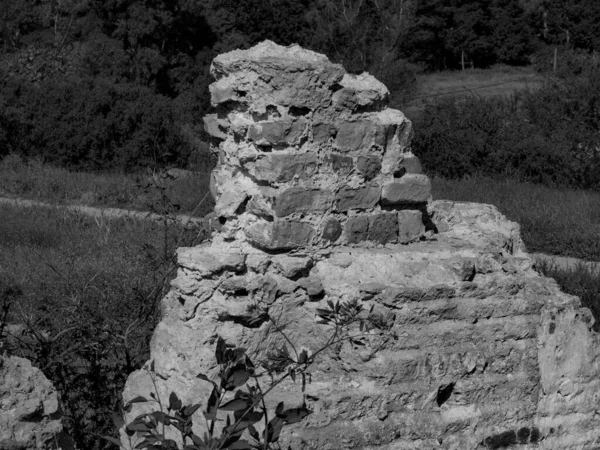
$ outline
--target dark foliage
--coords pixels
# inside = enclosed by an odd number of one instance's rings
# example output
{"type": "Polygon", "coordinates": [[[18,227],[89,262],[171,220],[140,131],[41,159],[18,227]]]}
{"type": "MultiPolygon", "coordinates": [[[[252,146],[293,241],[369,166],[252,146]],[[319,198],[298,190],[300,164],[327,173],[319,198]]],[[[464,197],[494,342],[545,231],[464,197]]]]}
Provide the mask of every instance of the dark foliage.
{"type": "Polygon", "coordinates": [[[16,152],[30,158],[34,157],[60,166],[90,170],[130,170],[136,167],[145,166],[155,167],[170,164],[185,164],[192,149],[183,140],[177,122],[173,103],[165,97],[155,93],[148,88],[131,84],[117,84],[98,79],[76,80],[46,80],[37,87],[8,77],[0,82],[0,101],[8,106],[0,111],[0,136],[3,140],[0,152],[4,155],[16,152]]]}
{"type": "Polygon", "coordinates": [[[590,189],[600,189],[600,124],[599,117],[600,93],[599,68],[591,67],[578,77],[552,79],[541,89],[535,92],[527,92],[509,99],[486,99],[471,97],[461,100],[444,100],[428,104],[421,120],[416,126],[414,149],[430,172],[448,178],[461,178],[468,175],[481,174],[496,176],[516,176],[522,180],[551,185],[566,186],[590,189]]]}

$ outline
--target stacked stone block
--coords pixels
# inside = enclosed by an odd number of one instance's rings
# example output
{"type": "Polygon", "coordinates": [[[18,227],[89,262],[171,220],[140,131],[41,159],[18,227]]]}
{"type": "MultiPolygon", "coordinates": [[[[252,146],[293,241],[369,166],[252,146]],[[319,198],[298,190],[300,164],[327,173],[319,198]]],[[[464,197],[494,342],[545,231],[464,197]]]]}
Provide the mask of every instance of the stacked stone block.
{"type": "Polygon", "coordinates": [[[212,187],[216,202],[216,214],[225,225],[220,233],[227,239],[244,240],[264,250],[279,251],[297,248],[366,243],[375,244],[406,243],[417,240],[424,234],[423,215],[430,197],[431,186],[428,177],[422,174],[418,159],[410,152],[411,124],[401,112],[387,107],[389,92],[385,86],[368,74],[350,75],[339,65],[331,63],[325,56],[295,46],[285,47],[267,41],[249,50],[232,52],[216,57],[211,69],[217,81],[210,86],[212,102],[217,112],[205,118],[205,129],[214,138],[214,148],[219,152],[219,161],[214,173],[212,187]]]}

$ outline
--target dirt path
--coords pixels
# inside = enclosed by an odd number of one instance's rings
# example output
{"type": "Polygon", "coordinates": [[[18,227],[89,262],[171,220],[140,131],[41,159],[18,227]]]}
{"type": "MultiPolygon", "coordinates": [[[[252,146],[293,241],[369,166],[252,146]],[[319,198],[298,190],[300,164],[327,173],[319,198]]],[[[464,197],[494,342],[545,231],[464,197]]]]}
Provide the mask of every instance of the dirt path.
{"type": "MultiPolygon", "coordinates": [[[[85,206],[81,205],[65,205],[53,204],[40,201],[15,198],[0,197],[0,204],[22,207],[41,207],[58,208],[86,215],[92,217],[114,219],[121,218],[129,218],[139,220],[147,220],[162,221],[163,217],[158,214],[146,212],[106,207],[107,208],[85,206]]],[[[202,218],[197,218],[187,215],[178,215],[174,218],[184,225],[206,225],[208,221],[202,218]]]]}

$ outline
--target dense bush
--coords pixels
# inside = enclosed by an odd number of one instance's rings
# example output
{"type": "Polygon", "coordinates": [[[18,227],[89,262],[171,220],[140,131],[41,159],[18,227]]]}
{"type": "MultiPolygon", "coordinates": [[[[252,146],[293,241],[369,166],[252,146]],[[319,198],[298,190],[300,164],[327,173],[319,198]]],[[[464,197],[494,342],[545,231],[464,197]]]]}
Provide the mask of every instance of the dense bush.
{"type": "Polygon", "coordinates": [[[468,175],[481,174],[496,176],[514,176],[524,181],[589,189],[600,189],[600,69],[592,67],[578,76],[558,77],[548,81],[539,91],[526,92],[509,99],[488,99],[473,97],[460,100],[448,99],[430,103],[426,107],[422,117],[415,127],[414,151],[421,157],[425,167],[430,173],[449,178],[460,178],[468,175]]]}
{"type": "Polygon", "coordinates": [[[0,156],[13,152],[29,158],[35,157],[57,165],[88,170],[118,170],[125,171],[142,166],[156,167],[171,164],[185,165],[193,148],[182,138],[173,102],[147,88],[130,84],[114,84],[102,80],[50,79],[36,86],[8,77],[0,82],[0,104],[8,105],[0,111],[0,156]]]}

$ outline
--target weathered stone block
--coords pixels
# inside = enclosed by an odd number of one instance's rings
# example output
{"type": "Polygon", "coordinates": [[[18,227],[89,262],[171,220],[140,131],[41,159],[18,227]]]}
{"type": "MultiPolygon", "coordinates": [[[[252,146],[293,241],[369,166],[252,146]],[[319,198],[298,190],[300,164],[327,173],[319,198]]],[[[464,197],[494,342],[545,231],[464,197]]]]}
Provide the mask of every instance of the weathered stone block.
{"type": "Polygon", "coordinates": [[[399,166],[404,169],[405,173],[412,174],[422,174],[422,167],[419,158],[414,155],[410,154],[403,157],[402,161],[399,166]]]}
{"type": "Polygon", "coordinates": [[[396,212],[383,212],[385,213],[376,214],[369,216],[368,240],[377,243],[383,244],[396,242],[398,234],[398,218],[396,212]]]}
{"type": "Polygon", "coordinates": [[[275,204],[273,210],[278,217],[284,217],[294,213],[321,213],[326,211],[332,207],[333,195],[332,191],[317,188],[295,187],[284,189],[275,199],[275,204]]]}
{"type": "Polygon", "coordinates": [[[342,233],[342,227],[339,221],[333,218],[327,220],[324,225],[321,237],[324,240],[330,242],[334,242],[338,240],[342,233]]]}
{"type": "Polygon", "coordinates": [[[258,223],[248,228],[245,232],[246,237],[251,244],[268,251],[289,250],[310,245],[314,234],[314,229],[309,223],[292,220],[277,220],[273,222],[266,222],[258,223]]]}
{"type": "Polygon", "coordinates": [[[206,277],[226,270],[234,272],[241,271],[245,266],[245,256],[239,253],[223,251],[207,246],[200,246],[198,247],[182,247],[177,250],[177,259],[180,266],[190,270],[196,272],[198,277],[206,277]]]}
{"type": "Polygon", "coordinates": [[[345,176],[351,173],[354,167],[353,158],[351,157],[336,154],[332,154],[325,158],[326,163],[330,164],[333,171],[339,176],[345,176]]]}
{"type": "Polygon", "coordinates": [[[310,257],[305,257],[282,255],[277,255],[272,258],[272,262],[277,269],[282,273],[282,275],[288,278],[293,278],[299,276],[304,271],[308,269],[312,265],[312,261],[310,257]]]}
{"type": "Polygon", "coordinates": [[[366,156],[358,156],[356,166],[359,172],[364,176],[366,180],[370,180],[377,176],[380,173],[382,165],[381,162],[381,157],[378,155],[370,155],[366,156]]]}
{"type": "Polygon", "coordinates": [[[425,232],[425,227],[423,221],[422,212],[417,210],[403,210],[398,212],[398,243],[409,243],[418,240],[425,232]]]}
{"type": "Polygon", "coordinates": [[[232,217],[235,213],[246,200],[248,198],[248,194],[237,187],[239,186],[233,186],[221,194],[218,199],[214,209],[215,213],[217,217],[232,217]]]}
{"type": "Polygon", "coordinates": [[[306,290],[307,294],[312,297],[317,296],[323,293],[324,289],[320,279],[316,276],[311,274],[309,277],[303,278],[298,281],[299,285],[306,290]]]}
{"type": "Polygon", "coordinates": [[[210,114],[203,117],[204,128],[207,133],[212,136],[219,139],[227,139],[227,134],[226,134],[228,122],[226,120],[218,119],[217,114],[210,114]]]}
{"type": "Polygon", "coordinates": [[[322,122],[324,123],[317,123],[312,125],[313,140],[315,143],[319,143],[326,142],[335,134],[335,130],[334,126],[330,123],[322,122]]]}
{"type": "Polygon", "coordinates": [[[306,121],[303,117],[293,120],[289,119],[285,120],[269,121],[254,124],[249,127],[247,138],[251,141],[259,145],[294,145],[299,143],[301,137],[304,133],[306,128],[306,121]]]}
{"type": "Polygon", "coordinates": [[[348,218],[348,219],[345,225],[345,233],[346,239],[348,243],[358,243],[367,240],[368,236],[369,220],[367,216],[362,215],[348,218]]]}
{"type": "Polygon", "coordinates": [[[316,153],[288,154],[290,153],[272,153],[263,155],[256,160],[246,165],[252,176],[261,181],[276,182],[288,182],[292,180],[296,177],[303,179],[308,178],[315,174],[317,170],[317,157],[316,153]]]}
{"type": "Polygon", "coordinates": [[[382,191],[381,202],[384,205],[391,205],[410,204],[426,202],[430,199],[431,193],[431,183],[428,177],[424,175],[411,174],[407,174],[402,177],[384,186],[382,191]]]}
{"type": "Polygon", "coordinates": [[[373,108],[382,107],[387,103],[389,96],[389,92],[385,85],[368,73],[364,73],[359,75],[345,74],[340,84],[342,88],[334,93],[332,99],[333,103],[339,107],[355,110],[359,107],[369,107],[373,108]]]}
{"type": "Polygon", "coordinates": [[[352,209],[370,209],[374,207],[380,199],[381,191],[381,187],[377,185],[373,185],[355,189],[346,187],[341,188],[336,194],[335,198],[336,202],[336,211],[348,211],[352,209]]]}
{"type": "Polygon", "coordinates": [[[369,149],[373,145],[378,145],[382,147],[385,145],[386,135],[386,127],[369,120],[360,120],[353,122],[346,122],[339,125],[336,137],[336,145],[343,151],[356,151],[362,149],[369,149]]]}

